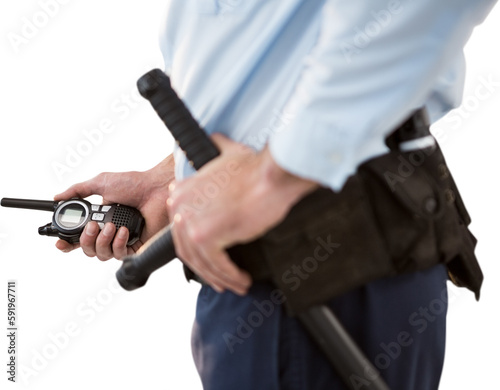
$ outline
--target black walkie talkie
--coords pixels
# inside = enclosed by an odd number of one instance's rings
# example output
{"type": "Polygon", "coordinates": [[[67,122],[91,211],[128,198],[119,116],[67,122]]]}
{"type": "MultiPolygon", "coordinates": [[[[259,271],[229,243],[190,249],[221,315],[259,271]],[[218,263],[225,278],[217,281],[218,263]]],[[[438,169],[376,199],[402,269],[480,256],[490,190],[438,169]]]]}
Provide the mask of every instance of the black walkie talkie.
{"type": "Polygon", "coordinates": [[[137,209],[131,207],[118,204],[104,205],[94,205],[87,201],[76,197],[66,201],[50,201],[23,199],[6,198],[1,199],[1,206],[6,207],[19,208],[37,210],[50,211],[54,213],[51,222],[43,226],[38,229],[40,235],[55,236],[70,243],[79,243],[79,238],[85,227],[91,221],[96,221],[102,230],[106,222],[111,222],[115,224],[117,231],[121,226],[125,226],[129,231],[129,239],[127,243],[128,246],[133,245],[140,237],[145,222],[143,217],[137,209]]]}

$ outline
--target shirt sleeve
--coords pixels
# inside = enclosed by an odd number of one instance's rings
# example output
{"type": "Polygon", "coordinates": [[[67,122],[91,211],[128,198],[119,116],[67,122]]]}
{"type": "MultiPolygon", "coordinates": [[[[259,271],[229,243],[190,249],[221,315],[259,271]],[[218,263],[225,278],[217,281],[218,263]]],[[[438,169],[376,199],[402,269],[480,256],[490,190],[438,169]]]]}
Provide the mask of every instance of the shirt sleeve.
{"type": "Polygon", "coordinates": [[[340,190],[346,180],[364,160],[386,150],[383,139],[415,109],[423,106],[431,99],[436,99],[434,88],[446,72],[456,67],[453,62],[462,55],[463,49],[474,27],[482,22],[496,1],[492,0],[424,0],[392,1],[372,0],[368,2],[360,0],[340,1],[327,0],[321,12],[321,28],[315,45],[304,61],[301,75],[284,109],[293,119],[279,132],[271,136],[269,143],[271,154],[279,166],[296,175],[316,181],[335,190],[340,190]]]}

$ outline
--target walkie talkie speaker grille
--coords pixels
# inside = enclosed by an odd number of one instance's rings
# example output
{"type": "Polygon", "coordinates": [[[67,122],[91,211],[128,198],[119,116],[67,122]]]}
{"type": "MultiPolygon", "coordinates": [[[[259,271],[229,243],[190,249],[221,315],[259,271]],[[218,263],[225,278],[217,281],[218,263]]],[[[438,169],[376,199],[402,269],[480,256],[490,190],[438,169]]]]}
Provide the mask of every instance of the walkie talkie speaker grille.
{"type": "Polygon", "coordinates": [[[133,215],[133,212],[127,208],[123,206],[121,206],[116,208],[114,213],[113,215],[112,222],[116,227],[116,229],[118,229],[122,226],[124,226],[128,227],[128,226],[133,215]]]}

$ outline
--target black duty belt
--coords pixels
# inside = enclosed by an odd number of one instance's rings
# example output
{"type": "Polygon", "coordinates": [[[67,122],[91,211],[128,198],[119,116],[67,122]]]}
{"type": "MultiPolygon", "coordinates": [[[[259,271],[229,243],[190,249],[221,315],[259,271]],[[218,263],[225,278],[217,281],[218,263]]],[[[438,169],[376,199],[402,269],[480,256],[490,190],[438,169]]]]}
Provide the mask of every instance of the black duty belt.
{"type": "MultiPolygon", "coordinates": [[[[255,281],[271,281],[285,294],[287,310],[292,316],[313,305],[323,303],[332,298],[376,279],[425,269],[441,263],[446,264],[453,282],[474,291],[478,299],[483,277],[474,253],[476,241],[468,229],[470,219],[439,147],[430,133],[426,111],[422,109],[417,111],[386,139],[390,152],[361,164],[356,173],[350,177],[342,190],[337,193],[325,188],[318,189],[298,202],[281,224],[256,241],[228,249],[230,256],[236,264],[250,273],[255,281]],[[402,146],[427,139],[424,149],[400,150],[402,146]]],[[[186,278],[200,281],[192,271],[185,267],[186,278]]]]}

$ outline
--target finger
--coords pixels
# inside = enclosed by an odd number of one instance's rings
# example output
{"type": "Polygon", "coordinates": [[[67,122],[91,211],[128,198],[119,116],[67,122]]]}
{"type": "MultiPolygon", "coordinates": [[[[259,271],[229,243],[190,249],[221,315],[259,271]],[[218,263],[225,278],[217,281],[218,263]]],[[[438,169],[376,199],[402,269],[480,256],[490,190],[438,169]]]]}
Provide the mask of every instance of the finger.
{"type": "Polygon", "coordinates": [[[239,269],[231,260],[225,251],[216,248],[208,242],[204,242],[195,237],[191,237],[181,218],[177,216],[172,232],[177,253],[182,260],[195,272],[219,292],[227,289],[237,294],[242,295],[246,294],[251,284],[251,279],[248,273],[239,269]]]}
{"type": "Polygon", "coordinates": [[[184,222],[179,218],[174,218],[174,223],[172,226],[171,230],[177,256],[194,272],[202,278],[218,292],[223,292],[224,288],[215,274],[214,276],[211,271],[200,261],[200,257],[196,252],[194,246],[190,244],[185,235],[185,231],[184,222]]]}
{"type": "MultiPolygon", "coordinates": [[[[219,133],[214,133],[211,137],[213,142],[214,142],[219,150],[223,153],[228,153],[235,154],[241,156],[245,156],[247,162],[252,162],[257,156],[255,150],[248,146],[234,141],[219,133]]],[[[231,169],[239,169],[238,165],[231,169]]],[[[236,160],[233,162],[237,162],[236,160]]]]}
{"type": "Polygon", "coordinates": [[[96,249],[96,254],[99,260],[104,261],[108,260],[113,258],[113,253],[111,245],[116,231],[116,228],[114,224],[110,222],[107,222],[104,227],[100,233],[97,238],[95,247],[96,249]]]}
{"type": "Polygon", "coordinates": [[[113,254],[116,259],[121,259],[128,255],[128,251],[127,244],[129,236],[129,232],[126,227],[122,226],[118,230],[114,239],[112,245],[113,254]]]}
{"type": "Polygon", "coordinates": [[[96,256],[96,250],[95,246],[96,244],[96,240],[100,230],[98,225],[94,220],[88,223],[80,237],[80,245],[83,251],[87,256],[92,257],[96,256]]]}
{"type": "Polygon", "coordinates": [[[234,146],[235,142],[226,136],[220,133],[215,133],[210,136],[212,140],[221,151],[228,148],[232,146],[234,146]]]}
{"type": "Polygon", "coordinates": [[[230,258],[225,250],[213,249],[208,252],[206,248],[201,248],[200,254],[207,262],[207,264],[210,269],[211,273],[216,274],[223,286],[227,289],[239,295],[245,295],[252,283],[250,275],[245,271],[241,270],[230,258]]]}
{"type": "Polygon", "coordinates": [[[83,183],[79,183],[72,186],[63,192],[54,196],[54,200],[58,201],[61,200],[65,200],[76,197],[80,198],[84,198],[89,196],[93,194],[92,187],[87,184],[89,183],[85,182],[83,183]]]}
{"type": "Polygon", "coordinates": [[[62,240],[58,240],[55,245],[56,245],[56,248],[65,253],[68,253],[80,247],[80,245],[79,243],[73,244],[69,243],[66,241],[62,240]]]}

